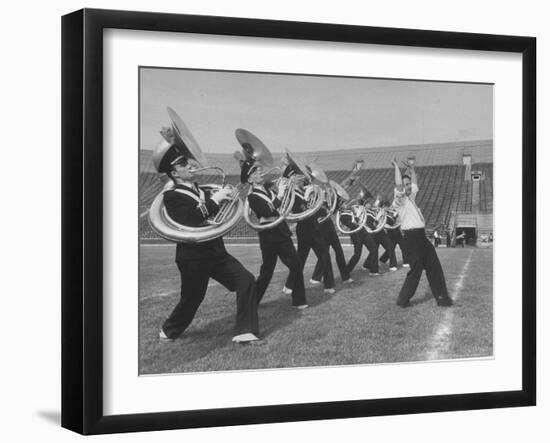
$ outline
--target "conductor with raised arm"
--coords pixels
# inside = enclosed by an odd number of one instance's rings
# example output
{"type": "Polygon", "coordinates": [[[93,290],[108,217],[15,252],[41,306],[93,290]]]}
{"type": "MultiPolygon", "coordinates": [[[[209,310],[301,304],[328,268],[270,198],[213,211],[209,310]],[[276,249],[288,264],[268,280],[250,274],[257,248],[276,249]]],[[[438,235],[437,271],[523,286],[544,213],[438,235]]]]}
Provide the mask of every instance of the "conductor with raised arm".
{"type": "Polygon", "coordinates": [[[394,205],[397,209],[404,238],[404,244],[409,262],[410,268],[399,294],[396,304],[404,308],[410,306],[410,299],[414,296],[424,269],[432,292],[438,306],[445,307],[452,306],[453,302],[448,294],[444,273],[434,246],[426,237],[424,217],[416,204],[416,196],[419,191],[416,174],[413,163],[409,161],[407,165],[409,173],[402,176],[396,158],[392,162],[395,173],[395,196],[394,205]]]}

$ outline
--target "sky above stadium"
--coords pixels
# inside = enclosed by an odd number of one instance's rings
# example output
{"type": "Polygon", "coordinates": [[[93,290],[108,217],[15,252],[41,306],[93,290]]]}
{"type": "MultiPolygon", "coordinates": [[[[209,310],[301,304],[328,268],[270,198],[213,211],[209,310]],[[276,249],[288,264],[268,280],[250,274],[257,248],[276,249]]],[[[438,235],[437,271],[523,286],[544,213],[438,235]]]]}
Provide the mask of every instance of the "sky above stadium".
{"type": "Polygon", "coordinates": [[[332,150],[491,139],[493,135],[493,85],[313,76],[306,76],[142,68],[140,88],[140,149],[153,149],[160,140],[159,129],[170,124],[165,107],[170,106],[177,112],[194,135],[204,152],[231,153],[240,148],[234,134],[236,128],[246,128],[260,138],[272,152],[280,152],[287,148],[294,152],[332,150]]]}

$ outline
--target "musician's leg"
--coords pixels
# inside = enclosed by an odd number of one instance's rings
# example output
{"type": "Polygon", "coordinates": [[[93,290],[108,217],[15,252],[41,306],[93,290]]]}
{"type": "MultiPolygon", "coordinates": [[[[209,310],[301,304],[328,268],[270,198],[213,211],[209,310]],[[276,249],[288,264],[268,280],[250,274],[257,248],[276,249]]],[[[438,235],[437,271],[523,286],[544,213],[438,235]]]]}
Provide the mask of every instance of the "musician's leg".
{"type": "Polygon", "coordinates": [[[350,234],[350,238],[354,247],[354,253],[350,258],[347,264],[347,269],[348,273],[351,273],[360,259],[363,247],[363,243],[357,234],[350,234]]]}
{"type": "Polygon", "coordinates": [[[319,282],[322,280],[323,270],[321,264],[322,263],[318,260],[317,260],[311,279],[319,282]]]}
{"type": "Polygon", "coordinates": [[[326,242],[323,237],[314,236],[312,239],[312,247],[317,257],[321,264],[323,271],[323,277],[324,289],[334,289],[334,279],[331,261],[330,256],[328,250],[328,246],[326,242]]]}
{"type": "Polygon", "coordinates": [[[255,292],[255,281],[253,275],[237,260],[232,256],[228,254],[218,259],[217,259],[212,269],[212,278],[214,279],[231,291],[235,291],[237,298],[237,307],[236,322],[234,330],[234,335],[238,335],[246,333],[251,333],[258,335],[259,330],[258,323],[258,316],[257,312],[258,304],[255,292]]]}
{"type": "Polygon", "coordinates": [[[389,266],[393,268],[397,266],[397,262],[395,252],[395,245],[386,233],[381,236],[381,243],[385,250],[384,254],[388,253],[389,255],[390,261],[389,266]]]}
{"type": "Polygon", "coordinates": [[[259,275],[256,282],[256,295],[258,303],[260,303],[271,280],[273,275],[277,260],[277,248],[275,243],[263,242],[260,239],[260,246],[262,257],[262,263],[259,275]]]}
{"type": "Polygon", "coordinates": [[[330,243],[335,253],[335,257],[342,281],[346,281],[351,277],[347,269],[346,263],[342,246],[336,232],[332,231],[330,234],[330,243]]]}
{"type": "Polygon", "coordinates": [[[189,260],[177,263],[181,278],[181,287],[180,300],[164,323],[162,329],[168,338],[175,338],[182,334],[191,323],[197,310],[202,302],[206,293],[209,279],[210,270],[210,266],[204,264],[202,260],[189,260]]]}
{"type": "Polygon", "coordinates": [[[425,265],[426,275],[433,295],[439,304],[444,305],[448,305],[452,304],[447,289],[444,273],[436,251],[433,245],[426,239],[425,252],[426,257],[424,267],[425,265]]]}
{"type": "Polygon", "coordinates": [[[369,234],[365,231],[363,231],[362,239],[364,244],[367,248],[369,252],[369,254],[362,267],[369,268],[370,272],[375,274],[379,273],[378,253],[379,245],[378,239],[376,235],[369,234]]]}
{"type": "MultiPolygon", "coordinates": [[[[300,262],[300,268],[303,272],[304,266],[310,251],[311,247],[311,235],[306,235],[303,229],[302,230],[298,224],[296,231],[298,249],[297,251],[300,262]]],[[[291,279],[292,275],[290,273],[285,284],[285,288],[293,289],[293,285],[296,283],[291,279]]]]}
{"type": "Polygon", "coordinates": [[[292,295],[292,304],[295,306],[300,306],[306,304],[305,290],[303,273],[298,254],[290,238],[287,241],[277,244],[278,254],[282,261],[289,270],[290,272],[289,278],[291,278],[294,283],[292,295]]]}
{"type": "Polygon", "coordinates": [[[410,268],[399,294],[397,301],[397,305],[404,307],[408,306],[410,300],[414,295],[418,286],[424,268],[425,258],[424,249],[422,243],[422,239],[418,236],[413,236],[411,235],[404,239],[405,247],[407,248],[410,268]]]}

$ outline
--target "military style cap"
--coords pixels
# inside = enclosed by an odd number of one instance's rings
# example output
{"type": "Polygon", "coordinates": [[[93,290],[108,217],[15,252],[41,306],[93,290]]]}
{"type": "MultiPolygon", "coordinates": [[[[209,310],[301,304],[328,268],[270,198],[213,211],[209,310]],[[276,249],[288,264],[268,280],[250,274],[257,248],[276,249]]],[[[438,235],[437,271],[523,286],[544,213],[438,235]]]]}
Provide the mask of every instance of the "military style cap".
{"type": "Polygon", "coordinates": [[[155,148],[152,159],[155,167],[159,173],[169,173],[174,166],[178,164],[186,164],[189,158],[183,154],[176,144],[173,144],[163,139],[159,145],[155,148]]]}
{"type": "Polygon", "coordinates": [[[153,162],[156,168],[159,173],[167,173],[174,165],[183,163],[191,159],[195,160],[201,168],[207,166],[207,162],[197,142],[191,133],[177,113],[172,108],[168,107],[167,111],[171,121],[171,126],[164,128],[160,131],[163,138],[162,142],[155,148],[153,155],[153,162]]]}

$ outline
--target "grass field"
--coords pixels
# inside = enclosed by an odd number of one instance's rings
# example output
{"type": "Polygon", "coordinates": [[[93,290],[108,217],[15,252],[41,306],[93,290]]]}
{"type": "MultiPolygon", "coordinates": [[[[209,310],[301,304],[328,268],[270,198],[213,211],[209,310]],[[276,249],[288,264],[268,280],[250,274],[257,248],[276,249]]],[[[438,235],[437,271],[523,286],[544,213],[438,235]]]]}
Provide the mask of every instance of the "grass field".
{"type": "MultiPolygon", "coordinates": [[[[158,333],[160,326],[179,299],[179,275],[174,261],[175,245],[141,245],[139,331],[140,335],[139,356],[140,374],[150,374],[247,369],[403,362],[492,356],[493,350],[493,270],[492,249],[461,248],[457,249],[437,249],[446,276],[449,292],[456,302],[452,308],[437,308],[424,275],[410,308],[404,309],[395,305],[395,300],[407,271],[406,267],[391,273],[381,264],[382,275],[372,278],[358,266],[352,275],[355,283],[343,285],[338,277],[335,295],[325,295],[320,287],[308,284],[315,262],[315,256],[311,253],[304,271],[309,308],[301,311],[291,306],[290,297],[280,293],[287,275],[286,267],[278,263],[273,279],[259,308],[260,331],[267,344],[260,346],[239,346],[231,343],[235,311],[235,295],[211,279],[206,297],[190,327],[180,338],[171,343],[158,343],[158,333]]],[[[259,247],[255,245],[226,245],[229,251],[257,276],[261,264],[259,247]]],[[[351,248],[345,245],[346,256],[351,255],[351,248]]],[[[339,276],[334,262],[335,276],[339,276]]]]}

